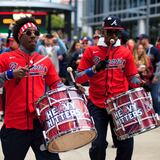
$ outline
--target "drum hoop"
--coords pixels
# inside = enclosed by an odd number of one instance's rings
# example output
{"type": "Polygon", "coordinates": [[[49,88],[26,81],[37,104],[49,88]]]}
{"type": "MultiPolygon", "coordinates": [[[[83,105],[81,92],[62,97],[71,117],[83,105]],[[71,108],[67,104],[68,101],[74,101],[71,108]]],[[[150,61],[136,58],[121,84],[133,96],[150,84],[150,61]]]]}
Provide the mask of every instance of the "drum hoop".
{"type": "Polygon", "coordinates": [[[69,90],[73,91],[77,91],[78,90],[74,87],[71,87],[71,86],[67,88],[61,87],[56,89],[50,90],[46,92],[46,95],[48,95],[62,91],[69,90]]]}
{"type": "Polygon", "coordinates": [[[42,100],[47,97],[47,96],[52,94],[55,93],[62,91],[64,91],[68,89],[73,91],[77,91],[77,89],[73,87],[64,88],[60,87],[62,88],[58,88],[54,90],[51,90],[47,91],[44,95],[37,99],[39,100],[36,101],[36,105],[37,104],[42,100]]]}
{"type": "Polygon", "coordinates": [[[38,105],[40,101],[46,97],[46,95],[44,95],[39,98],[38,99],[36,102],[36,105],[38,105]]]}
{"type": "MultiPolygon", "coordinates": [[[[133,101],[133,103],[137,101],[138,100],[146,99],[147,97],[147,99],[151,97],[149,95],[146,97],[140,97],[136,99],[133,99],[132,103],[133,101]]],[[[122,107],[123,106],[127,105],[128,104],[132,102],[129,101],[127,102],[117,106],[117,109],[122,107]]],[[[113,108],[109,110],[111,111],[110,112],[114,111],[116,109],[113,108]]]]}
{"type": "Polygon", "coordinates": [[[72,129],[62,132],[59,134],[58,134],[54,137],[47,141],[47,148],[49,144],[54,140],[55,140],[60,137],[67,134],[79,132],[77,131],[94,131],[95,133],[95,137],[93,139],[97,138],[96,137],[97,132],[96,131],[95,127],[91,127],[93,128],[90,128],[79,130],[72,129]]]}
{"type": "Polygon", "coordinates": [[[109,103],[121,97],[130,93],[135,93],[133,92],[144,90],[142,87],[137,87],[139,88],[135,88],[122,93],[117,95],[117,96],[112,97],[106,101],[108,102],[106,103],[109,103]]]}

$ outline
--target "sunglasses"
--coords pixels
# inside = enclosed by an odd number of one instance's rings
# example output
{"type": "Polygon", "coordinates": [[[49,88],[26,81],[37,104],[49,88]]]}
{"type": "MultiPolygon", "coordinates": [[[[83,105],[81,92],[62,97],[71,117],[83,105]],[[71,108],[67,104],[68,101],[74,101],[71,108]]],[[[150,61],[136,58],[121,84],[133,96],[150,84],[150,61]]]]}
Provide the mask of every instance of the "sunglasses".
{"type": "Polygon", "coordinates": [[[35,36],[39,36],[40,34],[41,33],[37,30],[34,30],[30,31],[32,30],[28,30],[22,33],[28,36],[31,36],[33,33],[35,36]]]}
{"type": "Polygon", "coordinates": [[[120,32],[116,30],[104,30],[104,34],[107,35],[113,35],[113,34],[117,36],[118,36],[120,32]]]}

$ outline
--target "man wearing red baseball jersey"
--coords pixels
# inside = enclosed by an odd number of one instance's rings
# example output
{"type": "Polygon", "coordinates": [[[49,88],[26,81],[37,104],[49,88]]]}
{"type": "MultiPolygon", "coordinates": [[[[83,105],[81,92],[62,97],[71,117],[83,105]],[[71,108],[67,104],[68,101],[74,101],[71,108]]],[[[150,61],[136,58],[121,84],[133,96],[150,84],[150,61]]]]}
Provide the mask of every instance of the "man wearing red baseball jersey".
{"type": "MultiPolygon", "coordinates": [[[[78,71],[76,75],[76,82],[81,83],[85,83],[83,82],[89,81],[90,84],[88,100],[88,107],[89,111],[95,122],[95,126],[97,130],[98,136],[93,142],[91,147],[89,151],[90,159],[93,160],[105,160],[106,156],[106,149],[108,145],[106,139],[108,123],[111,122],[113,128],[113,122],[111,118],[108,114],[106,110],[106,101],[110,98],[122,93],[128,91],[129,87],[138,87],[141,82],[137,74],[137,71],[132,54],[126,47],[121,45],[119,37],[122,29],[120,18],[112,16],[109,16],[104,19],[103,24],[103,38],[100,39],[98,46],[94,46],[88,47],[85,51],[78,67],[78,71]]],[[[133,137],[122,141],[116,139],[117,143],[117,151],[116,160],[131,160],[133,149],[133,137]]]]}
{"type": "Polygon", "coordinates": [[[0,135],[2,144],[2,150],[4,154],[4,160],[24,160],[30,146],[35,154],[37,160],[44,160],[48,159],[53,160],[60,160],[59,155],[55,153],[51,153],[46,150],[40,150],[41,143],[43,145],[44,138],[42,134],[42,129],[40,125],[39,121],[35,113],[35,106],[36,102],[45,92],[45,83],[52,89],[54,89],[63,84],[62,84],[58,75],[56,71],[55,67],[48,57],[45,57],[35,52],[36,45],[39,35],[39,31],[35,20],[31,17],[26,17],[18,20],[15,25],[13,29],[13,35],[20,47],[16,50],[6,53],[0,54],[0,87],[4,86],[6,90],[6,101],[4,123],[1,129],[0,135]]]}

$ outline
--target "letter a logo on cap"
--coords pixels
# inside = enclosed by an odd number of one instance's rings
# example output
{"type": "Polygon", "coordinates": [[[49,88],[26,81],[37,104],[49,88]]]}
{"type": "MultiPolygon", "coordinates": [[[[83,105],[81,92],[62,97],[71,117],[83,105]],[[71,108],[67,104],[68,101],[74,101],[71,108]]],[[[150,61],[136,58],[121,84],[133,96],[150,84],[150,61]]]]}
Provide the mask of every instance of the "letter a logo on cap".
{"type": "Polygon", "coordinates": [[[117,25],[117,21],[115,19],[112,24],[111,22],[111,26],[115,25],[116,27],[117,25]]]}

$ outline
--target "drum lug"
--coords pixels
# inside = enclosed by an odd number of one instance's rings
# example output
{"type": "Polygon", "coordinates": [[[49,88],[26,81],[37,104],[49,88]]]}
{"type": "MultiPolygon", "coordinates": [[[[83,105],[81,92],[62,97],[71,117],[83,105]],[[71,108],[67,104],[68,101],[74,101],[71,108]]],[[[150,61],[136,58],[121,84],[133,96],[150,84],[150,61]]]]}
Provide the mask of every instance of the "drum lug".
{"type": "Polygon", "coordinates": [[[60,130],[58,123],[56,121],[55,125],[58,132],[59,134],[60,130]]]}
{"type": "Polygon", "coordinates": [[[160,125],[160,119],[158,114],[156,113],[154,114],[152,114],[152,116],[154,120],[156,123],[156,125],[160,125]]]}
{"type": "Polygon", "coordinates": [[[160,121],[160,118],[157,112],[155,115],[155,116],[158,121],[160,121]]]}
{"type": "Polygon", "coordinates": [[[40,112],[39,108],[36,108],[36,112],[38,117],[40,117],[40,112]]]}
{"type": "Polygon", "coordinates": [[[124,132],[125,132],[125,129],[122,123],[121,126],[121,127],[124,132]]]}
{"type": "Polygon", "coordinates": [[[116,111],[117,109],[116,103],[114,103],[113,101],[113,106],[116,111]]]}
{"type": "MultiPolygon", "coordinates": [[[[139,115],[136,117],[139,124],[140,126],[142,124],[141,117],[139,115]]],[[[137,111],[137,107],[135,102],[134,104],[133,101],[131,101],[133,105],[131,106],[133,106],[133,110],[136,111],[137,111]]],[[[131,97],[130,100],[132,100],[131,97]]]]}
{"type": "Polygon", "coordinates": [[[85,104],[87,104],[87,99],[85,94],[82,94],[85,104]]]}
{"type": "Polygon", "coordinates": [[[69,88],[67,88],[66,91],[66,93],[69,99],[68,98],[68,102],[71,102],[72,101],[71,96],[69,92],[69,88]]]}
{"type": "Polygon", "coordinates": [[[142,123],[139,117],[137,117],[137,120],[140,126],[142,123]]]}
{"type": "Polygon", "coordinates": [[[92,123],[93,123],[94,126],[95,124],[93,117],[92,116],[90,118],[92,123]]]}
{"type": "Polygon", "coordinates": [[[77,117],[75,116],[73,117],[75,121],[75,125],[78,129],[79,126],[79,123],[77,117]]]}
{"type": "Polygon", "coordinates": [[[44,138],[47,143],[49,140],[47,136],[45,131],[42,131],[43,135],[44,138]]]}
{"type": "Polygon", "coordinates": [[[106,108],[107,113],[110,114],[111,113],[109,108],[106,108]]]}

